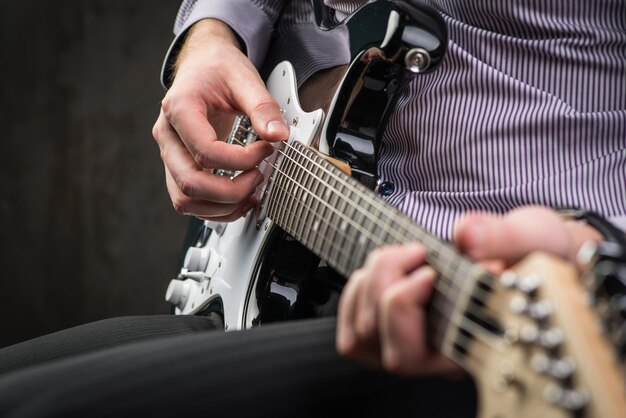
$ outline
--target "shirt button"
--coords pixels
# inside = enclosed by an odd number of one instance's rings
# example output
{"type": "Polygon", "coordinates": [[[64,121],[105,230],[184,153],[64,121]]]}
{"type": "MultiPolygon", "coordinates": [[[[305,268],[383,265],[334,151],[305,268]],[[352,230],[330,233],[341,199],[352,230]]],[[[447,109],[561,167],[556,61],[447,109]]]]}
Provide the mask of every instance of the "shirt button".
{"type": "Polygon", "coordinates": [[[395,185],[391,182],[384,182],[379,185],[379,187],[378,191],[381,196],[388,196],[392,194],[395,190],[395,185]]]}

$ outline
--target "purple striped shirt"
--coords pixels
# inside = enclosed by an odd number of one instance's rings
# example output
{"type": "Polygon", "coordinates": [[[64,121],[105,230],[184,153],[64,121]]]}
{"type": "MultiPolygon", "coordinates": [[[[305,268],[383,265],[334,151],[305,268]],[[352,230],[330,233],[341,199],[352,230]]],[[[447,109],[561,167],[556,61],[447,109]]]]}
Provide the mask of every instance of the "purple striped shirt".
{"type": "MultiPolygon", "coordinates": [[[[400,101],[391,119],[381,147],[379,169],[382,181],[391,182],[396,186],[388,200],[430,231],[446,239],[450,238],[455,220],[464,212],[478,210],[501,213],[525,204],[586,208],[602,213],[626,231],[626,3],[621,0],[596,0],[536,2],[513,0],[428,0],[430,4],[442,13],[449,30],[449,49],[441,67],[432,74],[416,78],[409,88],[409,94],[400,101]]],[[[258,65],[262,60],[273,28],[286,2],[278,0],[188,0],[183,2],[176,20],[175,33],[179,34],[196,21],[205,17],[219,17],[234,28],[245,42],[252,60],[258,65]]],[[[365,1],[325,0],[340,12],[349,13],[365,1]]]]}

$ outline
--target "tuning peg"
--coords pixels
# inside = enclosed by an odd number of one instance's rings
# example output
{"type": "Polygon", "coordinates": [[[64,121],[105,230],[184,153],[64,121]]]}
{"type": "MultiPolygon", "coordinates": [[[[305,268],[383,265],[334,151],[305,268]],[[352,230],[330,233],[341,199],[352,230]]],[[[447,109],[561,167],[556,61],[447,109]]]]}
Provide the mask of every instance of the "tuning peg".
{"type": "Polygon", "coordinates": [[[500,276],[500,282],[503,287],[507,289],[511,289],[516,287],[518,281],[518,277],[516,273],[511,270],[505,270],[500,276]]]}
{"type": "Polygon", "coordinates": [[[531,364],[534,370],[539,373],[547,375],[559,380],[564,380],[570,378],[576,370],[575,364],[572,360],[564,358],[549,358],[546,354],[540,353],[532,357],[531,364]]]}
{"type": "Polygon", "coordinates": [[[517,295],[511,298],[509,306],[510,310],[514,313],[520,315],[524,314],[537,321],[544,321],[550,316],[553,311],[553,304],[548,300],[541,300],[534,302],[529,301],[527,297],[521,295],[517,295]]]}
{"type": "Polygon", "coordinates": [[[518,281],[517,288],[521,291],[529,295],[533,295],[541,284],[541,277],[532,273],[531,275],[522,276],[518,281]]]}
{"type": "Polygon", "coordinates": [[[539,321],[543,321],[547,319],[552,313],[554,309],[551,301],[547,300],[541,300],[534,303],[531,303],[528,308],[528,313],[530,317],[534,319],[539,321]]]}
{"type": "Polygon", "coordinates": [[[551,350],[555,349],[561,345],[564,339],[564,335],[563,331],[559,328],[550,328],[552,329],[544,330],[540,331],[538,341],[542,347],[551,350]]]}
{"type": "Polygon", "coordinates": [[[583,390],[575,390],[567,389],[557,384],[551,383],[545,387],[543,394],[545,399],[550,403],[570,411],[578,411],[585,407],[589,401],[589,395],[583,390]]]}

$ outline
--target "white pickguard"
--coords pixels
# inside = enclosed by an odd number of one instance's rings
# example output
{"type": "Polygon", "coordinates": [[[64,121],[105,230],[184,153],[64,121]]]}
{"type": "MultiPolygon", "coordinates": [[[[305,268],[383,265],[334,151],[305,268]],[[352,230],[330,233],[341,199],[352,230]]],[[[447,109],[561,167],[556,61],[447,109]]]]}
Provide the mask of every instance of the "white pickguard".
{"type": "MultiPolygon", "coordinates": [[[[272,221],[264,216],[265,211],[261,205],[245,217],[228,224],[208,223],[213,230],[204,248],[190,249],[195,254],[189,254],[182,272],[184,280],[173,279],[167,290],[166,299],[175,305],[175,314],[196,314],[218,299],[222,300],[225,328],[229,330],[251,327],[251,320],[259,313],[255,301],[251,297],[246,309],[246,299],[254,280],[253,275],[258,264],[262,249],[272,228],[272,221]]],[[[303,111],[299,103],[295,73],[291,64],[286,60],[275,67],[266,83],[268,90],[283,111],[284,117],[290,127],[290,141],[298,141],[309,145],[323,122],[324,114],[321,109],[308,113],[303,111]]],[[[272,168],[267,164],[263,164],[258,168],[266,174],[266,178],[270,179],[272,168]]],[[[261,185],[262,190],[268,185],[261,185]]]]}

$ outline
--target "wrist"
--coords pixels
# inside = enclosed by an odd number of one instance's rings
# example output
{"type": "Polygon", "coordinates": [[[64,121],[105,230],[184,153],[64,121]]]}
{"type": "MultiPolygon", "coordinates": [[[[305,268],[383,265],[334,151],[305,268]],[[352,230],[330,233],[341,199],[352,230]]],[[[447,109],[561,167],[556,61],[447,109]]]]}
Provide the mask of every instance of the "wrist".
{"type": "Polygon", "coordinates": [[[174,73],[191,56],[200,51],[206,51],[207,45],[229,45],[234,47],[241,51],[243,50],[241,41],[237,34],[225,23],[219,19],[207,18],[197,22],[188,30],[180,50],[174,63],[174,73]]]}

